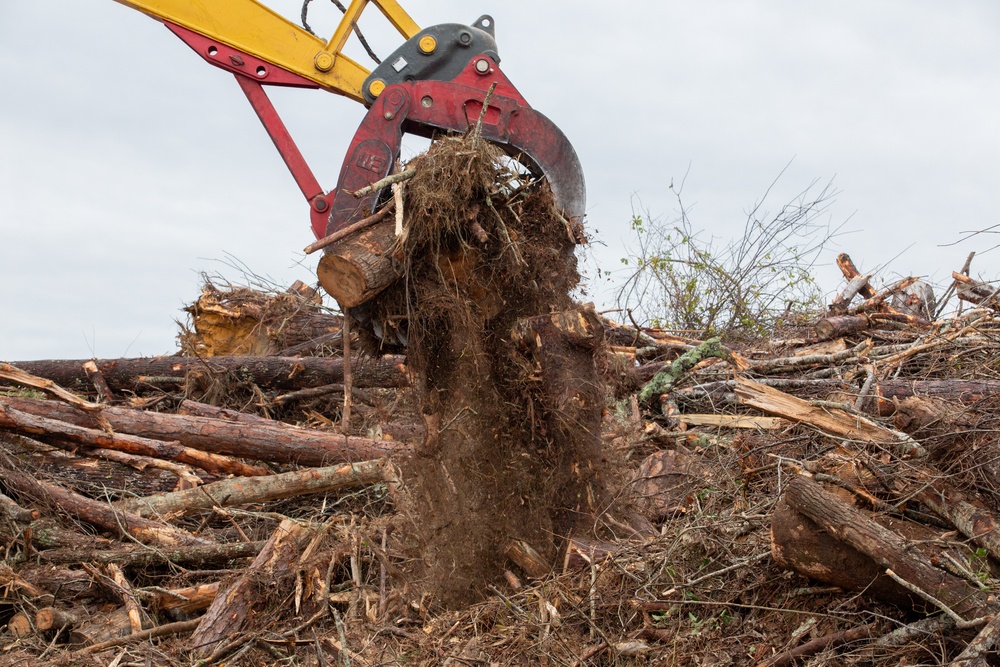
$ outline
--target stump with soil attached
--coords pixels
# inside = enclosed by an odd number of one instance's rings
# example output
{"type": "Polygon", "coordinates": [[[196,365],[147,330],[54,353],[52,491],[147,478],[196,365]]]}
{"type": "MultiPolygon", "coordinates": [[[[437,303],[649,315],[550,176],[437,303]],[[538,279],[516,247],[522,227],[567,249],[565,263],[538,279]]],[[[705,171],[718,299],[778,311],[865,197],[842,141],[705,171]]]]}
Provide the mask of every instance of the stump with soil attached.
{"type": "Polygon", "coordinates": [[[422,554],[433,594],[446,606],[479,598],[528,547],[534,562],[520,565],[527,575],[539,572],[538,563],[554,562],[565,536],[590,529],[602,497],[600,431],[605,396],[598,360],[603,359],[603,325],[592,309],[575,304],[570,294],[579,281],[574,250],[583,237],[578,221],[566,221],[555,208],[548,188],[511,168],[509,160],[487,143],[471,138],[438,140],[428,153],[410,162],[417,174],[406,186],[405,227],[394,251],[401,260],[402,278],[363,308],[369,329],[382,332],[397,331],[407,340],[408,360],[427,429],[405,473],[422,554]]]}

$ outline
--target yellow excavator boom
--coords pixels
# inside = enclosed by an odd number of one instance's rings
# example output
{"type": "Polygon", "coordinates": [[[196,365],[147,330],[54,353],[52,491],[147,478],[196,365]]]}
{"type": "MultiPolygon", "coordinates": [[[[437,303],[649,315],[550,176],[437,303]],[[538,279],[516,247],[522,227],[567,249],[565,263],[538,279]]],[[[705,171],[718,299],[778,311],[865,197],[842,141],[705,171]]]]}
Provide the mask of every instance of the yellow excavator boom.
{"type": "Polygon", "coordinates": [[[140,11],[158,20],[172,23],[234,48],[298,75],[329,91],[343,95],[364,103],[362,86],[370,71],[344,55],[342,51],[353,28],[369,2],[375,5],[406,40],[421,32],[419,27],[396,0],[353,0],[331,39],[327,43],[255,0],[115,0],[120,3],[140,11]]]}

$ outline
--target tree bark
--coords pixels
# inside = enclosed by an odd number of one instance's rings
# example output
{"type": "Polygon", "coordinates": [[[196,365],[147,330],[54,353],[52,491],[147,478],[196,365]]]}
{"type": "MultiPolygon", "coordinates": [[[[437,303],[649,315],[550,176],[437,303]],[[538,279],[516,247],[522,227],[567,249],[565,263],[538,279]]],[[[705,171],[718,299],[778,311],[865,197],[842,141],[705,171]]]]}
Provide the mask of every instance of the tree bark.
{"type": "Polygon", "coordinates": [[[258,604],[264,595],[273,595],[275,588],[283,588],[308,534],[307,530],[292,520],[286,518],[280,524],[251,565],[244,573],[217,595],[190,639],[191,648],[201,656],[210,655],[222,640],[240,631],[253,607],[258,604]]]}
{"type": "Polygon", "coordinates": [[[143,543],[169,547],[204,545],[213,544],[210,540],[200,538],[186,531],[132,514],[119,511],[103,502],[95,501],[53,484],[35,479],[24,473],[4,467],[0,472],[0,478],[8,488],[36,501],[49,503],[64,512],[105,530],[121,535],[127,534],[143,543]]]}
{"type": "MultiPolygon", "coordinates": [[[[269,357],[237,356],[201,358],[171,356],[154,358],[93,360],[112,390],[140,391],[151,387],[142,379],[147,377],[172,378],[183,381],[187,373],[196,371],[219,377],[230,376],[239,381],[252,383],[265,390],[292,390],[326,385],[341,382],[343,377],[343,359],[316,357],[269,357]]],[[[403,357],[387,356],[376,360],[363,358],[353,361],[353,372],[356,384],[362,387],[401,387],[407,384],[403,357]]],[[[27,373],[51,380],[65,388],[87,392],[91,385],[83,368],[84,360],[40,360],[16,362],[17,366],[27,373]]]]}
{"type": "Polygon", "coordinates": [[[124,511],[147,517],[207,509],[218,506],[232,506],[264,502],[301,495],[326,492],[369,485],[385,481],[384,461],[368,461],[323,468],[313,468],[262,477],[225,479],[196,488],[158,495],[130,499],[118,502],[118,507],[124,511]]]}
{"type": "Polygon", "coordinates": [[[116,547],[96,548],[83,545],[75,547],[66,546],[39,551],[36,555],[39,560],[53,564],[74,564],[83,562],[106,563],[117,563],[124,567],[154,567],[170,563],[189,565],[202,565],[255,557],[263,546],[264,541],[256,541],[198,546],[179,547],[173,549],[120,546],[116,547]]]}
{"type": "MultiPolygon", "coordinates": [[[[131,435],[117,434],[79,426],[56,419],[52,419],[22,412],[0,398],[0,428],[5,428],[24,435],[40,436],[46,439],[53,436],[90,447],[104,448],[141,456],[158,458],[193,465],[206,471],[225,475],[254,476],[267,475],[271,471],[260,466],[252,466],[227,456],[209,453],[181,445],[175,441],[165,441],[131,435]]],[[[87,419],[87,414],[80,414],[83,419],[87,419]]]]}
{"type": "MultiPolygon", "coordinates": [[[[91,646],[115,639],[126,637],[132,634],[132,626],[127,608],[123,607],[106,614],[101,614],[91,617],[72,630],[70,637],[72,643],[85,646],[91,646]]],[[[147,620],[142,627],[147,628],[151,625],[147,620]]]]}
{"type": "Polygon", "coordinates": [[[788,483],[784,496],[789,505],[814,521],[829,534],[868,556],[882,568],[891,569],[904,580],[940,601],[966,620],[991,615],[996,611],[994,602],[990,601],[987,593],[974,588],[964,581],[909,555],[907,542],[895,533],[874,522],[863,513],[824,489],[818,483],[799,475],[788,483]]]}
{"type": "Polygon", "coordinates": [[[895,380],[878,382],[877,389],[879,412],[884,416],[893,414],[896,408],[893,399],[902,399],[912,396],[942,399],[967,405],[974,405],[988,398],[1000,395],[1000,381],[992,380],[970,380],[948,379],[944,380],[895,380]]]}
{"type": "Polygon", "coordinates": [[[783,496],[778,502],[772,515],[770,532],[772,557],[778,566],[829,585],[852,591],[863,591],[868,595],[904,609],[912,607],[916,601],[912,595],[884,573],[884,569],[868,556],[824,530],[813,520],[791,507],[787,499],[783,496]]]}
{"type": "Polygon", "coordinates": [[[830,312],[834,314],[842,314],[846,312],[851,302],[863,288],[868,286],[872,273],[865,275],[859,275],[849,280],[847,285],[843,291],[834,299],[830,306],[830,312]]]}
{"type": "MultiPolygon", "coordinates": [[[[181,442],[188,447],[208,452],[277,463],[296,463],[309,466],[328,465],[332,462],[375,459],[407,451],[408,447],[398,442],[340,435],[332,432],[294,427],[267,420],[260,423],[245,423],[222,419],[157,413],[109,406],[101,414],[116,431],[148,438],[181,442]]],[[[93,428],[95,424],[86,414],[55,402],[36,399],[4,399],[0,402],[27,413],[45,416],[93,428]]]]}
{"type": "Polygon", "coordinates": [[[140,495],[170,491],[177,488],[178,474],[160,469],[139,470],[118,462],[86,456],[77,456],[68,452],[52,449],[48,445],[34,441],[29,438],[0,431],[0,451],[9,455],[17,461],[17,465],[32,474],[40,474],[57,483],[70,487],[88,497],[115,498],[128,489],[129,493],[140,495]]]}

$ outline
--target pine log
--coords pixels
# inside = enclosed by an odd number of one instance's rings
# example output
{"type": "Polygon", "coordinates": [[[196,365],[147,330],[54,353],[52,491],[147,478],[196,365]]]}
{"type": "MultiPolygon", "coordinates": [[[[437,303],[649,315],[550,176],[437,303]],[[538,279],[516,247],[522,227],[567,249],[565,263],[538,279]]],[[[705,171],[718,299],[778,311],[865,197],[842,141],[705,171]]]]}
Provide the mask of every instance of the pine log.
{"type": "Polygon", "coordinates": [[[772,557],[778,566],[829,585],[852,591],[862,591],[875,598],[905,609],[912,607],[916,601],[911,594],[884,573],[884,569],[868,556],[824,530],[815,522],[789,505],[787,498],[781,497],[776,505],[772,516],[770,533],[772,557]]]}
{"type": "Polygon", "coordinates": [[[34,441],[26,437],[0,432],[0,452],[5,452],[13,457],[23,469],[37,475],[41,475],[87,496],[101,499],[116,498],[127,488],[131,494],[143,495],[176,490],[178,478],[174,473],[159,469],[139,470],[117,462],[85,456],[77,456],[34,441]]]}
{"type": "Polygon", "coordinates": [[[395,281],[400,275],[390,254],[396,241],[395,226],[391,220],[367,228],[357,234],[341,240],[329,247],[317,266],[317,273],[321,286],[344,308],[352,308],[367,302],[395,281]]]}
{"type": "Polygon", "coordinates": [[[896,410],[894,399],[903,399],[914,396],[942,399],[968,406],[977,404],[988,398],[1000,395],[1000,381],[992,380],[971,380],[950,379],[946,380],[898,380],[884,381],[877,384],[876,395],[879,399],[878,404],[879,413],[885,416],[893,414],[896,410]]]}
{"type": "Polygon", "coordinates": [[[79,651],[84,654],[95,654],[121,645],[140,642],[155,638],[187,633],[194,630],[199,622],[199,618],[194,620],[174,622],[150,628],[137,633],[110,638],[102,642],[92,644],[79,651]]]}
{"type": "MultiPolygon", "coordinates": [[[[66,390],[59,381],[54,381],[50,378],[35,376],[30,370],[26,370],[7,363],[0,363],[0,379],[6,380],[45,391],[62,400],[86,411],[100,411],[101,405],[87,401],[66,390]]],[[[79,371],[87,378],[82,366],[87,362],[71,362],[80,364],[79,371]]]]}
{"type": "Polygon", "coordinates": [[[871,558],[882,568],[891,569],[905,581],[940,601],[967,621],[996,613],[996,602],[991,600],[988,593],[972,587],[968,583],[910,555],[907,541],[895,533],[874,522],[861,511],[851,506],[810,479],[798,475],[787,484],[784,496],[791,507],[814,521],[825,531],[871,558]]]}
{"type": "Polygon", "coordinates": [[[101,448],[90,448],[78,450],[70,443],[55,439],[48,439],[55,445],[60,445],[69,450],[90,456],[127,465],[140,471],[148,469],[158,469],[167,471],[176,475],[178,479],[174,489],[175,490],[199,486],[204,480],[196,473],[194,468],[189,465],[161,459],[131,454],[125,452],[101,448]]]}
{"type": "Polygon", "coordinates": [[[183,399],[178,405],[176,413],[182,415],[215,418],[235,422],[250,424],[285,425],[292,426],[271,419],[254,414],[216,406],[187,399],[183,399]]]}
{"type": "Polygon", "coordinates": [[[833,301],[830,306],[829,311],[833,314],[842,314],[846,312],[851,302],[863,288],[868,286],[871,278],[872,274],[859,275],[849,280],[847,285],[844,289],[833,301]]]}
{"type": "Polygon", "coordinates": [[[225,479],[196,488],[158,495],[121,500],[117,505],[121,510],[145,517],[171,515],[177,513],[208,509],[218,506],[231,506],[258,503],[301,495],[326,492],[369,485],[386,481],[385,461],[376,460],[321,468],[311,468],[263,477],[225,479]]]}
{"type": "Polygon", "coordinates": [[[197,655],[208,656],[216,649],[219,642],[241,630],[252,609],[266,596],[270,596],[290,583],[288,577],[310,532],[291,519],[285,519],[279,525],[260,553],[247,570],[216,596],[190,639],[190,645],[197,655]]]}
{"type": "Polygon", "coordinates": [[[83,370],[90,380],[97,394],[99,401],[103,403],[111,403],[115,402],[116,398],[97,366],[93,360],[89,360],[83,364],[83,370]]]}
{"type": "MultiPolygon", "coordinates": [[[[86,646],[96,645],[114,639],[126,637],[133,634],[128,608],[122,607],[109,613],[103,614],[97,614],[89,618],[71,631],[70,636],[71,643],[86,646]]],[[[147,619],[144,623],[146,629],[151,625],[147,619]]]]}
{"type": "Polygon", "coordinates": [[[870,319],[864,315],[841,315],[827,317],[819,321],[815,326],[816,337],[823,340],[847,336],[868,329],[870,325],[870,319]]]}
{"type": "Polygon", "coordinates": [[[8,631],[16,638],[21,638],[26,637],[34,633],[34,629],[31,618],[24,612],[17,612],[8,620],[7,627],[8,631]]]}
{"type": "Polygon", "coordinates": [[[12,582],[4,582],[5,586],[12,583],[21,595],[29,598],[38,605],[51,605],[57,601],[64,603],[83,601],[107,600],[106,590],[94,580],[92,576],[84,571],[51,565],[28,565],[20,567],[17,574],[12,582]]]}
{"type": "MultiPolygon", "coordinates": [[[[836,263],[846,280],[850,281],[858,277],[860,273],[847,253],[841,253],[836,259],[836,263]]],[[[866,299],[870,298],[875,296],[876,292],[870,285],[864,284],[859,288],[858,293],[866,299]]]]}
{"type": "MultiPolygon", "coordinates": [[[[103,551],[115,544],[112,540],[98,536],[64,528],[57,523],[49,519],[39,519],[29,524],[29,532],[32,543],[39,549],[63,548],[72,550],[95,551],[103,551]]],[[[90,559],[80,559],[72,562],[86,562],[90,559]]]]}
{"type": "Polygon", "coordinates": [[[84,617],[78,612],[51,607],[45,607],[37,611],[35,615],[35,626],[38,632],[46,632],[52,630],[61,630],[68,627],[74,627],[82,624],[84,617]]]}
{"type": "MultiPolygon", "coordinates": [[[[182,383],[189,372],[198,372],[220,377],[231,377],[238,381],[254,384],[265,390],[294,390],[341,382],[343,377],[343,359],[315,357],[269,357],[237,356],[201,358],[170,356],[149,358],[93,360],[113,391],[140,391],[147,387],[143,381],[144,377],[173,378],[182,383]]],[[[363,387],[401,387],[407,384],[403,357],[387,356],[379,359],[361,358],[351,362],[356,385],[363,387]]],[[[82,391],[90,390],[90,382],[83,368],[84,360],[40,360],[16,362],[17,366],[27,373],[51,380],[65,388],[82,391]]]]}
{"type": "Polygon", "coordinates": [[[105,530],[121,535],[128,535],[143,543],[169,547],[213,544],[210,540],[203,539],[181,529],[117,510],[106,503],[90,499],[51,483],[35,479],[20,471],[5,467],[0,470],[0,478],[9,489],[35,501],[48,503],[64,512],[105,530]]]}
{"type": "Polygon", "coordinates": [[[276,356],[285,357],[308,356],[323,350],[336,350],[341,346],[342,334],[340,331],[334,333],[326,334],[284,349],[277,352],[276,356]]]}
{"type": "Polygon", "coordinates": [[[40,561],[53,564],[74,564],[83,562],[104,563],[116,563],[124,567],[154,567],[170,563],[197,566],[255,557],[263,546],[264,541],[255,541],[199,546],[180,547],[173,549],[132,546],[103,548],[81,546],[77,547],[65,547],[46,549],[35,554],[40,561]]]}
{"type": "Polygon", "coordinates": [[[153,600],[150,605],[154,611],[176,614],[189,614],[207,609],[215,599],[221,586],[219,581],[190,587],[177,589],[173,589],[168,592],[159,593],[153,600]]]}
{"type": "MultiPolygon", "coordinates": [[[[178,441],[191,448],[214,453],[264,461],[315,466],[328,465],[334,461],[368,460],[406,452],[408,448],[398,442],[342,435],[331,432],[290,426],[267,420],[260,423],[235,422],[225,419],[156,413],[117,407],[107,407],[101,413],[116,432],[163,440],[178,441]]],[[[36,399],[14,399],[0,398],[0,402],[27,413],[44,416],[93,428],[95,424],[86,414],[55,402],[36,399]]]]}
{"type": "MultiPolygon", "coordinates": [[[[233,458],[183,446],[175,441],[168,442],[133,435],[109,434],[104,431],[79,426],[56,419],[52,419],[22,412],[0,398],[0,427],[25,435],[40,436],[45,439],[54,436],[90,447],[110,449],[140,456],[152,457],[194,465],[208,472],[246,476],[268,475],[270,470],[259,466],[251,466],[233,458]]],[[[87,418],[86,414],[80,413],[83,419],[87,418]]]]}

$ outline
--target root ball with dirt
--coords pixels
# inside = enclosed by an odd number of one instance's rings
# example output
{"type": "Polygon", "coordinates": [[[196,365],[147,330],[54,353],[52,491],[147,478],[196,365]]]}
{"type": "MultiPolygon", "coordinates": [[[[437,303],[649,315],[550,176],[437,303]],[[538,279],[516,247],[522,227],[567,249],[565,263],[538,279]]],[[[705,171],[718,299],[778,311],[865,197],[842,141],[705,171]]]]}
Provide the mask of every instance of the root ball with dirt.
{"type": "Polygon", "coordinates": [[[383,331],[405,327],[409,367],[419,396],[427,434],[408,467],[411,512],[431,588],[442,603],[452,605],[478,598],[502,577],[512,546],[528,545],[547,563],[556,556],[562,537],[589,524],[603,494],[600,478],[600,427],[605,393],[595,359],[603,358],[603,326],[594,312],[576,305],[570,295],[579,280],[574,252],[583,230],[557,213],[547,187],[514,168],[515,163],[489,144],[472,137],[438,140],[429,152],[410,162],[417,175],[406,185],[406,226],[397,241],[403,264],[403,278],[370,306],[374,324],[383,331]]]}

